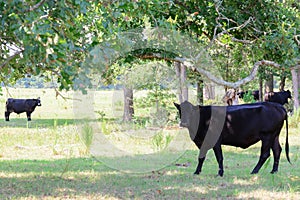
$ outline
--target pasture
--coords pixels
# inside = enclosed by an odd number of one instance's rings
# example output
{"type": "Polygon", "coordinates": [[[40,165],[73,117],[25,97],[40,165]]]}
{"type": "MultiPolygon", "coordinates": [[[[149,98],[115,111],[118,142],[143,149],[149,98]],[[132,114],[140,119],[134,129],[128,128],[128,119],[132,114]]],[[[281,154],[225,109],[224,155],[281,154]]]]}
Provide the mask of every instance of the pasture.
{"type": "MultiPolygon", "coordinates": [[[[18,115],[12,113],[10,122],[4,122],[4,108],[7,95],[5,90],[0,102],[0,111],[3,115],[0,126],[0,199],[300,199],[300,140],[299,136],[300,128],[298,119],[290,119],[289,137],[291,165],[287,162],[284,149],[286,132],[284,127],[280,139],[283,149],[277,174],[270,174],[273,163],[272,155],[268,160],[257,175],[250,174],[258,159],[260,151],[260,142],[246,150],[232,147],[223,147],[224,161],[224,177],[217,177],[218,166],[212,151],[208,153],[202,172],[199,176],[192,175],[197,165],[198,150],[191,141],[186,130],[177,128],[176,124],[168,124],[163,127],[143,127],[138,124],[125,124],[111,119],[122,117],[122,91],[98,91],[85,96],[72,92],[62,92],[66,100],[56,95],[55,91],[50,89],[9,89],[10,94],[15,98],[33,98],[40,97],[42,106],[37,108],[32,114],[32,121],[27,123],[25,113],[18,115]]],[[[136,111],[141,116],[149,110],[136,111]]],[[[176,116],[175,107],[172,116],[176,116]]]]}

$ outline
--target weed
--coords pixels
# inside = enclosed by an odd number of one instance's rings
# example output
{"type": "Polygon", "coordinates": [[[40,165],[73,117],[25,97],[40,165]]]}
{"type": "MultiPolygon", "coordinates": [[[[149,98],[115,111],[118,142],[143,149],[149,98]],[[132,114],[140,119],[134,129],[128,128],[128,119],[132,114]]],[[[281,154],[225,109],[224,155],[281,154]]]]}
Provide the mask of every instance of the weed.
{"type": "Polygon", "coordinates": [[[157,134],[153,136],[152,141],[153,147],[154,145],[154,150],[158,151],[162,150],[167,147],[172,140],[173,138],[172,136],[168,134],[165,137],[162,130],[160,130],[157,134]]]}
{"type": "Polygon", "coordinates": [[[155,135],[152,139],[152,143],[154,146],[155,150],[159,151],[160,150],[162,149],[164,144],[163,141],[164,143],[163,138],[164,140],[163,136],[162,131],[159,131],[159,133],[155,135]]]}
{"type": "Polygon", "coordinates": [[[101,132],[106,135],[107,135],[111,134],[113,129],[112,130],[112,125],[108,122],[104,120],[101,124],[101,132]]]}
{"type": "Polygon", "coordinates": [[[103,121],[105,116],[106,116],[105,112],[100,110],[99,111],[95,111],[95,113],[96,113],[101,117],[97,120],[102,121],[103,121]]]}
{"type": "Polygon", "coordinates": [[[82,141],[86,148],[86,154],[88,154],[93,141],[93,137],[94,133],[93,134],[93,129],[90,125],[86,123],[86,124],[83,125],[81,133],[81,137],[82,141]]]}

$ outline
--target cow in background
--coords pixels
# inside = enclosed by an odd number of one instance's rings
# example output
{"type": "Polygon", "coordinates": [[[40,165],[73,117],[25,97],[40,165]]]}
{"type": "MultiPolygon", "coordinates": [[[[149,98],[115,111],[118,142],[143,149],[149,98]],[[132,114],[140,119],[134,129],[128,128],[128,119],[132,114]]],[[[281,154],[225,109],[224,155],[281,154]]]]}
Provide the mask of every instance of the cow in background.
{"type": "Polygon", "coordinates": [[[288,104],[288,99],[291,99],[292,98],[291,93],[288,89],[287,91],[274,92],[270,92],[266,94],[265,93],[264,100],[266,101],[278,103],[282,105],[287,104],[288,104]]]}
{"type": "Polygon", "coordinates": [[[25,112],[26,112],[28,121],[31,121],[31,113],[35,110],[36,106],[41,106],[41,103],[40,98],[34,99],[20,99],[8,98],[6,102],[5,115],[5,120],[8,121],[9,121],[9,117],[10,113],[14,112],[18,114],[25,112]]]}
{"type": "MultiPolygon", "coordinates": [[[[259,90],[255,90],[251,92],[251,94],[256,102],[257,101],[259,100],[259,90]]],[[[249,91],[244,91],[246,92],[242,91],[240,92],[239,92],[236,94],[240,97],[239,98],[243,99],[245,95],[249,93],[249,91]]]]}

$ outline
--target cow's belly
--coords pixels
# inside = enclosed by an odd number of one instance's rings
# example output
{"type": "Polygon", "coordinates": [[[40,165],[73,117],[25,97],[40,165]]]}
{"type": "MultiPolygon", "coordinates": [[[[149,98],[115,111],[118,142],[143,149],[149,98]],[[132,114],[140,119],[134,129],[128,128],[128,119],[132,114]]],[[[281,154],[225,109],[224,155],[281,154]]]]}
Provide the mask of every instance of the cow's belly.
{"type": "Polygon", "coordinates": [[[251,132],[253,133],[235,134],[228,134],[226,133],[222,135],[222,142],[220,142],[224,145],[227,145],[232,146],[239,147],[244,149],[249,147],[258,142],[261,140],[260,135],[259,133],[255,133],[251,132]]]}
{"type": "Polygon", "coordinates": [[[19,114],[27,111],[23,110],[16,110],[14,109],[10,112],[14,112],[18,114],[19,114]]]}
{"type": "Polygon", "coordinates": [[[223,145],[227,145],[231,146],[238,147],[245,149],[251,146],[261,140],[259,139],[254,139],[256,140],[248,141],[241,141],[243,140],[235,142],[230,141],[226,141],[222,142],[223,145]]]}

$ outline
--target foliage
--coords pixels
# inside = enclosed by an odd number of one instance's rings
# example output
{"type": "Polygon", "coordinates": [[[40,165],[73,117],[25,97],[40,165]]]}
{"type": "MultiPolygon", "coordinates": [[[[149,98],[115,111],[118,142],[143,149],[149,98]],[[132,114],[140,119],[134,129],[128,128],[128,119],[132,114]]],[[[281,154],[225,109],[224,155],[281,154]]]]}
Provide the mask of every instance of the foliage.
{"type": "Polygon", "coordinates": [[[88,48],[89,42],[87,42],[88,31],[85,23],[92,16],[88,9],[93,8],[92,3],[88,1],[43,1],[37,2],[35,1],[27,2],[18,1],[0,1],[1,22],[2,24],[0,34],[2,51],[0,55],[1,61],[1,80],[7,83],[12,83],[26,74],[38,75],[42,74],[50,80],[53,75],[60,84],[60,89],[64,88],[69,89],[72,85],[79,67],[85,56],[84,55],[88,48]]]}
{"type": "MultiPolygon", "coordinates": [[[[170,32],[177,30],[188,35],[196,41],[204,45],[208,45],[211,54],[220,53],[217,62],[221,70],[226,64],[229,68],[224,79],[238,79],[244,76],[237,73],[242,66],[242,73],[248,72],[254,61],[262,59],[270,59],[288,67],[292,65],[299,52],[294,36],[299,34],[299,3],[290,1],[281,2],[265,1],[258,2],[253,0],[241,3],[240,1],[171,1],[167,0],[159,1],[129,1],[123,0],[112,3],[108,1],[73,1],[69,0],[59,1],[0,1],[1,23],[0,34],[2,50],[0,54],[1,62],[1,80],[7,84],[12,83],[26,74],[43,75],[49,80],[55,78],[59,84],[60,89],[89,87],[93,84],[88,79],[93,78],[88,69],[83,67],[89,59],[89,51],[97,45],[112,41],[121,36],[122,32],[138,28],[147,29],[154,27],[164,28],[170,32]],[[225,52],[230,49],[229,55],[225,52]],[[79,78],[83,82],[78,82],[79,78]]],[[[161,48],[153,49],[142,48],[136,52],[130,52],[122,58],[129,59],[136,59],[137,54],[153,53],[162,54],[164,58],[175,58],[173,53],[163,52],[161,48]]],[[[130,41],[123,40],[122,44],[114,44],[116,50],[121,50],[127,46],[130,41]]],[[[101,67],[100,74],[111,74],[110,66],[105,66],[105,70],[101,67]]],[[[189,55],[174,54],[185,58],[189,55]]],[[[107,52],[111,47],[101,49],[107,52]]],[[[282,72],[276,70],[277,75],[282,72]]]]}
{"type": "Polygon", "coordinates": [[[255,96],[253,96],[251,91],[248,91],[247,93],[246,91],[243,98],[244,102],[250,103],[254,103],[255,102],[254,97],[255,96]]]}

